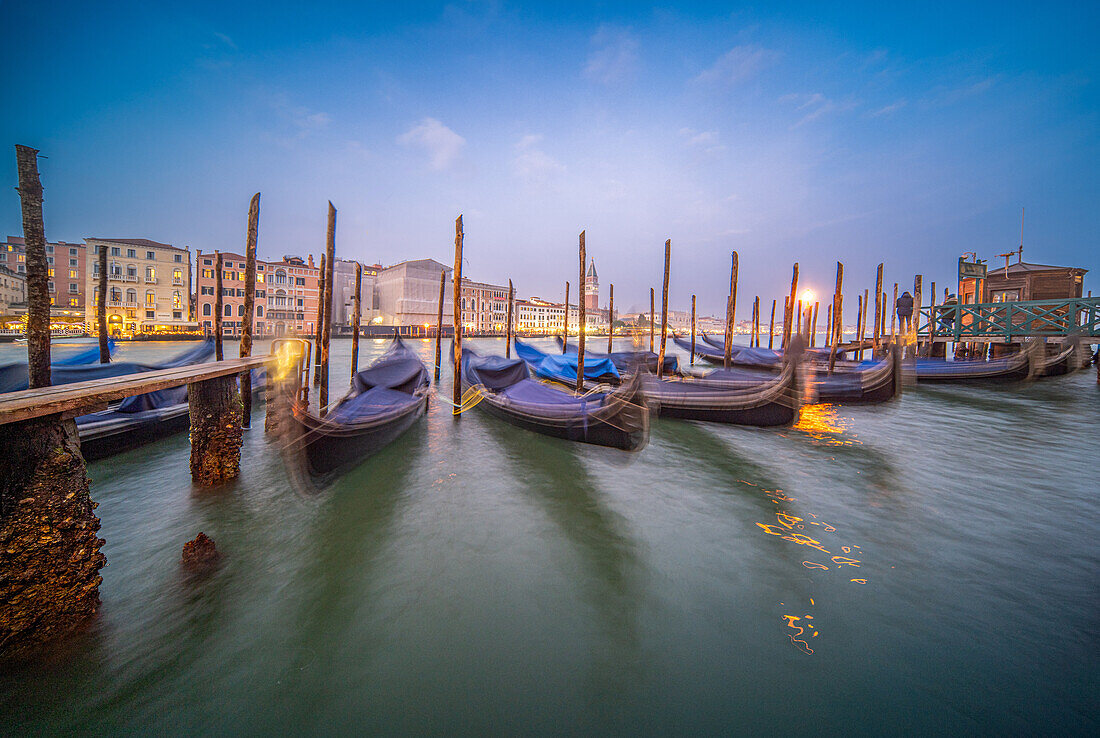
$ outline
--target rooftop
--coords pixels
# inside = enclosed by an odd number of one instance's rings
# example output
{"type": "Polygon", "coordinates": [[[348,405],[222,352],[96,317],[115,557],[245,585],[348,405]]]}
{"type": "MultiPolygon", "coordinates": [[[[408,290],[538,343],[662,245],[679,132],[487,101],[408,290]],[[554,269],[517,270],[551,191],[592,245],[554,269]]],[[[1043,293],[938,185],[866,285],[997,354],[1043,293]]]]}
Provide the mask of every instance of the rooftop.
{"type": "MultiPolygon", "coordinates": [[[[1060,271],[1068,269],[1078,271],[1082,274],[1086,273],[1088,270],[1080,268],[1037,264],[1022,262],[1018,262],[1008,267],[1007,276],[1028,273],[1046,271],[1060,271]]],[[[1002,268],[989,270],[986,277],[999,276],[1005,276],[1006,268],[1002,268]]]]}
{"type": "Polygon", "coordinates": [[[146,239],[103,238],[97,237],[88,237],[84,241],[93,241],[103,243],[117,244],[150,248],[163,248],[186,252],[190,250],[171,245],[146,239]]]}

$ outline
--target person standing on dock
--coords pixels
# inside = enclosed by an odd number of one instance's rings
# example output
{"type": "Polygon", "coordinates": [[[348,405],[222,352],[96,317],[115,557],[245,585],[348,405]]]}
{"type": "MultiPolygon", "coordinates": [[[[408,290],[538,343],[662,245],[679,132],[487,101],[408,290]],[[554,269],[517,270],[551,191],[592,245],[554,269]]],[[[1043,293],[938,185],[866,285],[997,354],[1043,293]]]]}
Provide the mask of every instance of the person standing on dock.
{"type": "Polygon", "coordinates": [[[911,329],[914,300],[911,294],[907,290],[897,299],[895,307],[899,323],[899,329],[902,334],[908,333],[911,329]]]}

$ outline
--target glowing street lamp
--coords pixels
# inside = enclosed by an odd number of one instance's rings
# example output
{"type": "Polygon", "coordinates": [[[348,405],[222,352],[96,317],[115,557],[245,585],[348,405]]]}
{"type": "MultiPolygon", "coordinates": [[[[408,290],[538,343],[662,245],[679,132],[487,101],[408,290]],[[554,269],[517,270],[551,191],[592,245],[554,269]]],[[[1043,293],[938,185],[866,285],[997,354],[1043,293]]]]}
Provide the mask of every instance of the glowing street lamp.
{"type": "Polygon", "coordinates": [[[801,295],[801,299],[804,305],[810,304],[815,300],[815,295],[813,291],[809,289],[805,289],[801,295]]]}

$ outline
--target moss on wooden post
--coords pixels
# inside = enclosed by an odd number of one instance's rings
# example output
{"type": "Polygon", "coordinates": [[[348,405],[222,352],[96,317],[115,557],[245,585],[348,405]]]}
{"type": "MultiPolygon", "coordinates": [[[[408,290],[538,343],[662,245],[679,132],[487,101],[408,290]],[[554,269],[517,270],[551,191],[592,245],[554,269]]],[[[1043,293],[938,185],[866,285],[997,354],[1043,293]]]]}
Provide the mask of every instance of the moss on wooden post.
{"type": "Polygon", "coordinates": [[[336,210],[330,201],[328,205],[328,220],[326,249],[327,261],[325,265],[325,281],[323,293],[323,312],[324,318],[321,331],[320,358],[320,413],[323,417],[327,412],[329,402],[329,347],[333,320],[332,309],[333,283],[334,277],[336,210]]]}
{"type": "Polygon", "coordinates": [[[37,166],[37,149],[16,144],[18,176],[26,254],[26,292],[28,307],[26,336],[28,344],[28,371],[30,388],[50,386],[50,307],[48,287],[48,270],[42,206],[43,193],[37,166]]]}
{"type": "Polygon", "coordinates": [[[242,429],[242,404],[234,374],[194,383],[188,385],[191,451],[190,463],[193,483],[203,486],[213,486],[239,477],[240,454],[243,436],[242,429]]]}
{"type": "MultiPolygon", "coordinates": [[[[246,243],[244,317],[242,323],[242,329],[238,355],[243,358],[251,355],[253,339],[253,327],[255,320],[255,287],[257,274],[256,257],[260,193],[256,193],[251,200],[249,208],[246,243]]],[[[251,424],[252,392],[251,371],[240,374],[240,383],[243,407],[243,425],[249,428],[251,424]]]]}
{"type": "Polygon", "coordinates": [[[0,446],[8,457],[20,461],[0,466],[0,603],[0,656],[18,655],[46,642],[67,635],[95,612],[99,604],[98,587],[102,580],[99,571],[107,562],[99,547],[105,542],[96,535],[100,527],[89,493],[89,484],[74,422],[49,416],[19,423],[0,425],[0,446]]]}

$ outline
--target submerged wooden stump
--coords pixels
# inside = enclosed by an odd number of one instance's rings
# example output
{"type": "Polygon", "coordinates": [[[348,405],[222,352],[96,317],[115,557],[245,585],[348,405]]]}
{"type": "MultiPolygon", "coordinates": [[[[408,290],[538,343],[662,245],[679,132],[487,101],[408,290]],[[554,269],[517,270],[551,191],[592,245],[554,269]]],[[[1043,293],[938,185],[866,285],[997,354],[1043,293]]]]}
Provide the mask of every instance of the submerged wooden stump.
{"type": "Polygon", "coordinates": [[[103,579],[98,572],[107,562],[99,547],[105,542],[96,535],[101,525],[95,513],[75,423],[55,415],[17,423],[0,425],[0,446],[9,462],[0,466],[0,656],[16,655],[68,634],[96,612],[99,604],[98,588],[103,579]]]}
{"type": "Polygon", "coordinates": [[[243,439],[242,423],[243,417],[242,402],[234,375],[227,375],[188,385],[191,452],[190,463],[193,482],[203,486],[213,486],[239,477],[240,455],[243,439]]]}
{"type": "Polygon", "coordinates": [[[185,569],[191,573],[198,574],[209,573],[217,567],[222,557],[213,540],[200,531],[196,538],[186,543],[183,548],[181,558],[181,563],[185,569]]]}

